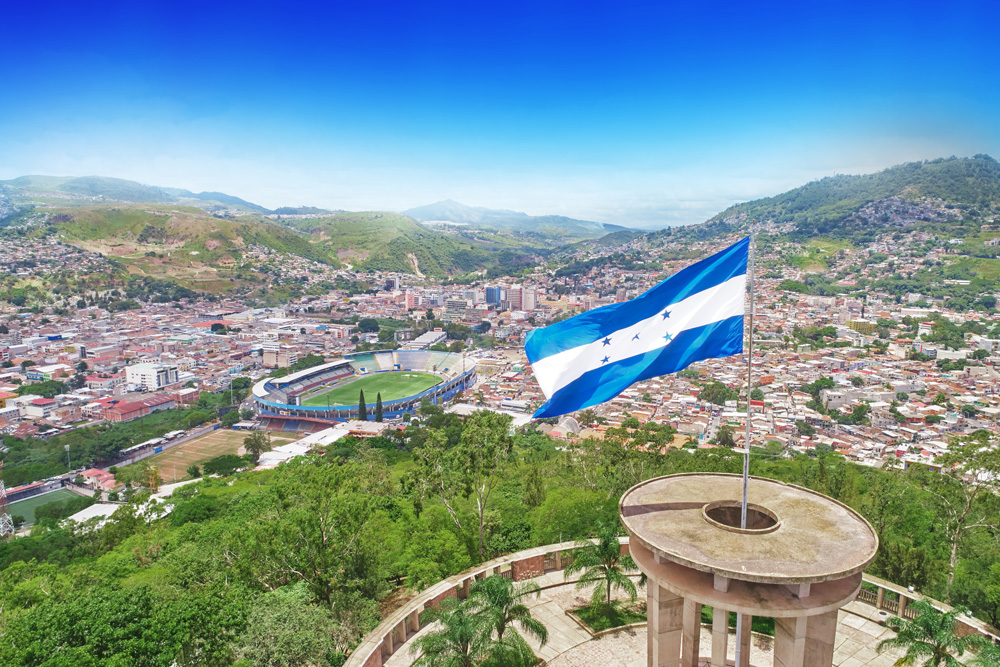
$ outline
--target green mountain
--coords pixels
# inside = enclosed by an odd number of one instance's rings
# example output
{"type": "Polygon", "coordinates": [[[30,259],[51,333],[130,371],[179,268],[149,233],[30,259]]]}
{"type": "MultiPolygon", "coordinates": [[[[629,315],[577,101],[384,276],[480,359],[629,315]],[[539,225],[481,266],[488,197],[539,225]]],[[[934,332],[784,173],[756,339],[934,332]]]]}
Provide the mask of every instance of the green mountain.
{"type": "Polygon", "coordinates": [[[792,230],[806,236],[842,236],[921,222],[934,222],[950,209],[977,216],[1000,204],[1000,163],[988,155],[977,155],[971,158],[950,158],[901,164],[874,174],[862,175],[839,175],[818,180],[776,196],[735,205],[713,217],[708,223],[728,222],[734,223],[751,219],[791,226],[792,230]]]}
{"type": "Polygon", "coordinates": [[[236,208],[248,212],[266,213],[267,209],[251,202],[220,192],[205,192],[195,193],[185,189],[151,186],[124,179],[97,176],[75,177],[62,177],[31,175],[0,182],[0,188],[6,191],[16,203],[57,203],[61,199],[78,200],[78,204],[88,204],[95,200],[112,200],[120,202],[149,203],[187,203],[208,209],[236,208]]]}
{"type": "Polygon", "coordinates": [[[533,234],[549,237],[573,239],[588,238],[597,238],[612,232],[629,230],[621,226],[575,219],[557,215],[539,216],[530,216],[522,212],[468,206],[452,200],[446,200],[418,207],[403,212],[421,222],[450,222],[481,229],[494,229],[533,234]]]}
{"type": "Polygon", "coordinates": [[[358,268],[440,276],[502,265],[523,264],[527,255],[534,255],[533,249],[509,237],[469,230],[453,234],[439,232],[426,228],[410,217],[399,213],[370,211],[337,214],[284,222],[290,227],[304,232],[329,255],[358,268]]]}
{"type": "Polygon", "coordinates": [[[48,209],[48,225],[61,240],[122,262],[132,274],[172,280],[189,288],[215,292],[231,289],[244,277],[254,287],[259,286],[249,274],[242,274],[238,268],[244,253],[256,246],[295,255],[319,262],[336,265],[337,260],[303,234],[289,228],[263,221],[252,215],[231,219],[214,216],[199,208],[172,204],[128,204],[116,203],[48,209]]]}

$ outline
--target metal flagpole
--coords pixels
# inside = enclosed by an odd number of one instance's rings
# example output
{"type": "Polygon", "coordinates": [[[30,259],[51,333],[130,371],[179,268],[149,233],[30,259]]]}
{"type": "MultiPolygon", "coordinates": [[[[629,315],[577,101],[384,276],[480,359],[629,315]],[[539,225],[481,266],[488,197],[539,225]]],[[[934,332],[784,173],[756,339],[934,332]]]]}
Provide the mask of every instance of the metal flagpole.
{"type": "MultiPolygon", "coordinates": [[[[749,291],[748,343],[747,364],[747,416],[744,449],[741,514],[741,528],[746,529],[749,475],[751,424],[752,359],[753,341],[754,287],[753,265],[754,243],[754,235],[753,222],[750,221],[750,243],[748,254],[747,276],[749,291]]],[[[743,629],[742,614],[737,614],[736,644],[735,651],[735,667],[741,667],[741,649],[743,629]]]]}

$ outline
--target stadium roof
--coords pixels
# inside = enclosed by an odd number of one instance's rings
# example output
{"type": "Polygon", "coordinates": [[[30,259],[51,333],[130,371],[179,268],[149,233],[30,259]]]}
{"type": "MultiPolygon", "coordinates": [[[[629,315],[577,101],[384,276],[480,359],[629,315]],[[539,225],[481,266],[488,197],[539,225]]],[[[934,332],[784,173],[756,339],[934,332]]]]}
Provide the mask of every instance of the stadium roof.
{"type": "Polygon", "coordinates": [[[273,383],[277,385],[284,385],[292,383],[301,379],[332,368],[349,363],[346,359],[341,358],[332,362],[308,368],[304,370],[296,372],[284,377],[274,379],[273,383]]]}

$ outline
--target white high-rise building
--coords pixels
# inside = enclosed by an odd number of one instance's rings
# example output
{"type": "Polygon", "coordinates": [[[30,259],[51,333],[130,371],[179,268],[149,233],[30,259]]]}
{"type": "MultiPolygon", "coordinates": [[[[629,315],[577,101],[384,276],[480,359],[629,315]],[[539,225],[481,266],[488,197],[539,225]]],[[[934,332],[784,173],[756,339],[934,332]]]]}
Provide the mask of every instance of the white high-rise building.
{"type": "Polygon", "coordinates": [[[147,363],[141,363],[125,367],[126,383],[142,387],[146,391],[153,391],[178,382],[178,368],[174,365],[147,363]]]}

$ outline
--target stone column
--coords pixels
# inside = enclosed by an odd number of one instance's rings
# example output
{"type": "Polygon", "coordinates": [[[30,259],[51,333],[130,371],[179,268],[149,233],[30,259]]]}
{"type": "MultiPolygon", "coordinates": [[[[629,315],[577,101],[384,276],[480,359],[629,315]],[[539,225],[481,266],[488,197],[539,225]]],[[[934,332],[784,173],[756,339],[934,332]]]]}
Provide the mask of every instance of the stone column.
{"type": "Polygon", "coordinates": [[[647,667],[679,667],[682,635],[683,598],[677,596],[650,579],[647,584],[647,667]]]}
{"type": "Polygon", "coordinates": [[[876,605],[876,609],[881,610],[883,606],[884,600],[885,588],[879,585],[877,592],[876,605]]]}
{"type": "Polygon", "coordinates": [[[392,655],[394,651],[393,633],[390,630],[385,636],[383,640],[382,646],[382,650],[383,656],[388,657],[392,655]]]}
{"type": "Polygon", "coordinates": [[[741,621],[742,628],[740,650],[740,664],[735,667],[749,667],[750,663],[750,655],[752,631],[752,620],[753,616],[748,614],[743,614],[738,617],[741,621]]]}
{"type": "Polygon", "coordinates": [[[399,645],[403,645],[406,641],[406,625],[407,621],[404,618],[394,629],[394,641],[399,645]]]}
{"type": "Polygon", "coordinates": [[[807,618],[803,617],[795,618],[775,618],[774,657],[773,661],[774,667],[804,667],[804,662],[807,618]]]}
{"type": "Polygon", "coordinates": [[[775,618],[774,667],[830,667],[832,663],[836,638],[837,618],[837,610],[809,617],[775,618]]]}
{"type": "Polygon", "coordinates": [[[905,618],[904,615],[908,602],[907,598],[901,594],[899,594],[898,599],[898,603],[897,616],[901,619],[905,618]]]}
{"type": "Polygon", "coordinates": [[[418,609],[414,609],[409,616],[409,628],[411,632],[415,633],[419,632],[420,628],[420,621],[419,617],[420,613],[418,609]]]}
{"type": "Polygon", "coordinates": [[[462,593],[461,598],[465,599],[469,596],[472,580],[472,578],[466,578],[462,583],[462,593]]]}
{"type": "Polygon", "coordinates": [[[716,607],[713,610],[712,640],[711,667],[726,667],[728,648],[728,634],[729,630],[728,625],[729,611],[716,607]]]}
{"type": "Polygon", "coordinates": [[[683,626],[681,663],[683,667],[698,667],[698,662],[700,650],[700,625],[702,604],[686,599],[683,606],[683,626]]]}
{"type": "Polygon", "coordinates": [[[838,617],[838,611],[834,610],[826,613],[808,617],[804,663],[809,666],[824,667],[830,667],[833,663],[838,617]]]}

